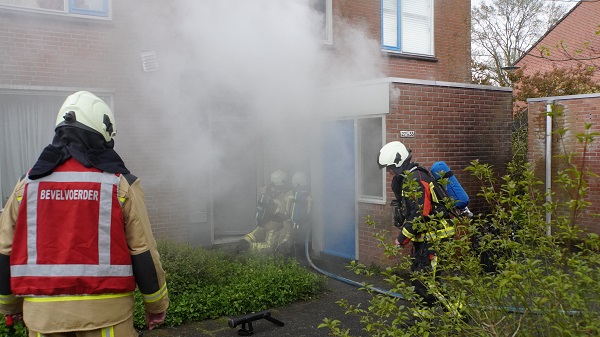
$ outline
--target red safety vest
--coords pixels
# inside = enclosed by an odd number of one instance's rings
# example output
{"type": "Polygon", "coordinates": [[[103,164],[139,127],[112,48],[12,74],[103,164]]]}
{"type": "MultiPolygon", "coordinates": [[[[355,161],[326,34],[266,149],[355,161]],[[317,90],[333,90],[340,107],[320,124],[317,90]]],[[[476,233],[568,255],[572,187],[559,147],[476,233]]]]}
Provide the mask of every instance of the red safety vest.
{"type": "Polygon", "coordinates": [[[130,255],[125,236],[123,216],[117,193],[121,175],[103,172],[94,168],[86,168],[74,159],[69,159],[51,174],[40,179],[27,181],[19,210],[10,259],[11,271],[11,290],[16,295],[77,295],[131,292],[135,289],[135,284],[130,255]]]}

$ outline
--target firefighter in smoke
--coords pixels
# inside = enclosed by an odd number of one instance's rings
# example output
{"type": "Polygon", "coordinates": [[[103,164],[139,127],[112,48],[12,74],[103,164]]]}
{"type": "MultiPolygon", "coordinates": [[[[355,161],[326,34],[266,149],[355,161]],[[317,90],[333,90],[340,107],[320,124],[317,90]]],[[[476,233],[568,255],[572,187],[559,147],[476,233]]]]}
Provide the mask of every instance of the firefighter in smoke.
{"type": "Polygon", "coordinates": [[[292,177],[292,189],[287,193],[285,198],[286,202],[286,213],[292,225],[291,229],[289,243],[290,241],[290,254],[296,257],[300,257],[303,250],[305,237],[308,230],[312,199],[310,193],[310,188],[307,175],[301,171],[297,171],[292,177]]]}
{"type": "Polygon", "coordinates": [[[44,149],[36,163],[16,185],[0,218],[0,312],[12,319],[22,317],[29,330],[29,336],[109,336],[138,337],[133,325],[134,298],[133,293],[137,286],[142,294],[149,330],[164,322],[169,301],[163,269],[152,233],[140,180],[129,172],[119,155],[113,150],[116,127],[113,113],[105,102],[90,92],[80,91],[69,96],[59,110],[53,142],[44,149]]]}
{"type": "Polygon", "coordinates": [[[289,189],[287,173],[279,169],[272,172],[270,179],[270,183],[262,188],[259,192],[256,215],[256,228],[251,232],[245,235],[237,244],[236,251],[240,252],[248,250],[263,253],[273,253],[277,252],[285,254],[289,253],[289,235],[292,225],[286,213],[286,201],[285,196],[289,189]]]}
{"type": "MultiPolygon", "coordinates": [[[[397,227],[402,229],[395,241],[396,245],[404,246],[412,242],[412,272],[429,272],[437,276],[436,270],[438,262],[438,257],[433,242],[454,238],[455,228],[450,213],[446,208],[443,199],[445,195],[443,188],[427,170],[416,163],[411,162],[411,151],[398,141],[392,141],[382,147],[379,154],[378,161],[381,168],[386,168],[387,172],[393,176],[391,187],[397,202],[394,214],[394,220],[397,227]],[[433,215],[441,212],[444,216],[440,219],[433,219],[433,215]],[[414,179],[414,185],[409,182],[404,179],[414,179]]],[[[460,317],[460,305],[449,301],[438,289],[433,283],[426,284],[414,279],[415,293],[422,298],[426,306],[432,307],[439,302],[446,310],[460,317]]]]}

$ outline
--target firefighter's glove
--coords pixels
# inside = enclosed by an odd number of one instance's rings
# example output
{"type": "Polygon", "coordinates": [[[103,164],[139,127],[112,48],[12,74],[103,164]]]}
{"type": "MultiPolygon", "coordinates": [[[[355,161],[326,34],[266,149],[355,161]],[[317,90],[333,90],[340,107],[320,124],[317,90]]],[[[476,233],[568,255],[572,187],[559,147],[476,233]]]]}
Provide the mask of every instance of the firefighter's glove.
{"type": "Polygon", "coordinates": [[[145,319],[148,326],[148,330],[152,330],[158,325],[164,323],[166,316],[166,312],[156,313],[151,313],[147,311],[145,313],[145,319]]]}
{"type": "Polygon", "coordinates": [[[467,216],[465,217],[471,218],[473,217],[473,213],[467,208],[469,207],[465,207],[465,208],[461,210],[461,214],[459,215],[467,216]]]}
{"type": "Polygon", "coordinates": [[[403,236],[405,235],[400,234],[395,240],[395,244],[398,246],[403,247],[408,244],[411,240],[410,238],[403,236]]]}
{"type": "Polygon", "coordinates": [[[15,326],[13,325],[18,322],[23,321],[23,314],[21,313],[17,313],[19,314],[5,315],[5,325],[9,327],[11,326],[15,326]]]}

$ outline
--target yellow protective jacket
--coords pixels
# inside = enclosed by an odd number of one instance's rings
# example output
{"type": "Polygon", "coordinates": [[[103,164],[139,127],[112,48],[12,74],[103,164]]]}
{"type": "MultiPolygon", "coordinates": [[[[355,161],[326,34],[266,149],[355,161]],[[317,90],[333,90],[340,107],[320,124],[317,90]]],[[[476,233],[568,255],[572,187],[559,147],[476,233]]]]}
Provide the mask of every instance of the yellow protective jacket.
{"type": "MultiPolygon", "coordinates": [[[[33,296],[15,297],[5,291],[0,296],[0,314],[12,314],[23,312],[25,324],[32,330],[47,334],[59,332],[91,330],[112,326],[125,321],[133,315],[134,307],[133,293],[69,296],[33,296]]],[[[131,185],[122,174],[117,194],[121,201],[127,242],[131,254],[138,287],[142,293],[146,310],[152,313],[166,312],[169,302],[164,271],[162,267],[147,212],[144,193],[139,179],[133,177],[131,185]],[[153,293],[145,293],[141,290],[148,287],[143,275],[156,275],[156,279],[152,280],[157,291],[153,293]],[[142,260],[138,265],[136,272],[135,260],[142,260]]],[[[4,262],[11,253],[13,237],[21,199],[24,192],[25,178],[17,183],[0,217],[0,258],[4,262]]],[[[0,284],[0,289],[6,289],[6,284],[0,284]]],[[[0,280],[7,280],[2,275],[0,280]]],[[[0,265],[5,268],[5,262],[0,265]]]]}

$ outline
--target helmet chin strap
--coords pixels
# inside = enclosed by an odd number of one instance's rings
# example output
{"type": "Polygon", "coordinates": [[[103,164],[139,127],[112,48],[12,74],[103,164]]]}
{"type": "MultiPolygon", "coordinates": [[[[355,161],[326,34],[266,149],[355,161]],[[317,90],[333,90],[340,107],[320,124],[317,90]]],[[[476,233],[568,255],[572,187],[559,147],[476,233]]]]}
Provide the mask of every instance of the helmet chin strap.
{"type": "Polygon", "coordinates": [[[411,158],[412,156],[409,152],[409,155],[400,167],[391,166],[391,168],[395,175],[402,175],[409,167],[411,163],[411,158]]]}
{"type": "Polygon", "coordinates": [[[403,171],[402,166],[405,166],[403,165],[400,167],[390,166],[392,171],[393,171],[396,176],[398,176],[402,174],[404,170],[403,171]]]}

